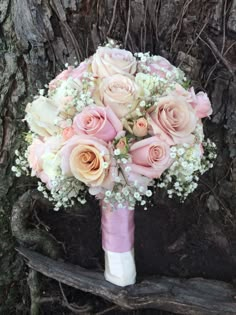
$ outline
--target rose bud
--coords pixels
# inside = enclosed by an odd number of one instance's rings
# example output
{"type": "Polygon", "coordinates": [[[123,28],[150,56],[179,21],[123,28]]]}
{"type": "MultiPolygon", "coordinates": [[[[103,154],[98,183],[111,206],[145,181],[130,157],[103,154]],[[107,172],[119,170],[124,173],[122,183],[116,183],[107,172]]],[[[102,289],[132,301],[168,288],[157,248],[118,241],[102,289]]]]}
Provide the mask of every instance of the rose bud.
{"type": "Polygon", "coordinates": [[[133,130],[133,134],[138,137],[143,137],[147,135],[148,131],[148,127],[147,120],[143,117],[141,118],[140,118],[134,122],[133,130]]]}

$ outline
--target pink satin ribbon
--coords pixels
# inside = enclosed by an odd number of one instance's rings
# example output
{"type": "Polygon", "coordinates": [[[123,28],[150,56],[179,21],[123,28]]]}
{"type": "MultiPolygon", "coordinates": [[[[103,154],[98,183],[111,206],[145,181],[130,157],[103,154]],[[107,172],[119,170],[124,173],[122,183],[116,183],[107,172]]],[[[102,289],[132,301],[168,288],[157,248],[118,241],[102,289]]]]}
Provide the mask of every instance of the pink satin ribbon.
{"type": "Polygon", "coordinates": [[[101,220],[102,234],[102,245],[103,249],[113,252],[121,253],[130,251],[134,245],[134,210],[128,210],[128,205],[127,207],[114,209],[116,210],[104,209],[102,206],[101,212],[102,216],[101,220]]]}

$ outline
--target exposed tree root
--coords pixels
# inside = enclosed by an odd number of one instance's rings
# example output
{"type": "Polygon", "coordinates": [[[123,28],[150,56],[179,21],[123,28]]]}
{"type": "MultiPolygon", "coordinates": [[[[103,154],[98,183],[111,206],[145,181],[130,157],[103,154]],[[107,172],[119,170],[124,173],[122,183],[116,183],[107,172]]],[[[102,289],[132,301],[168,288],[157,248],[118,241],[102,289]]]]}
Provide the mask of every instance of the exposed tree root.
{"type": "Polygon", "coordinates": [[[32,203],[33,202],[40,198],[42,199],[42,195],[37,192],[33,190],[29,190],[20,197],[13,207],[12,214],[11,223],[12,233],[19,243],[23,244],[27,246],[32,246],[47,256],[54,258],[58,258],[60,255],[60,247],[54,238],[47,232],[43,230],[34,228],[30,225],[30,221],[29,219],[33,212],[33,208],[32,203]]]}
{"type": "Polygon", "coordinates": [[[135,285],[122,288],[111,284],[105,280],[102,273],[94,271],[90,271],[80,267],[51,259],[40,254],[21,247],[17,249],[19,253],[25,257],[29,267],[49,277],[67,285],[99,296],[123,308],[130,309],[138,309],[153,308],[165,310],[181,314],[184,313],[190,315],[235,315],[236,305],[236,289],[231,285],[221,281],[207,280],[200,278],[188,279],[179,279],[163,277],[159,278],[155,277],[149,278],[135,285]]]}
{"type": "MultiPolygon", "coordinates": [[[[36,200],[43,197],[36,191],[28,191],[23,195],[21,196],[15,204],[12,211],[11,226],[13,235],[14,235],[19,243],[29,246],[32,246],[51,258],[59,258],[60,248],[56,241],[49,233],[44,230],[34,228],[30,225],[30,221],[29,219],[32,214],[34,210],[34,204],[36,200]]],[[[38,273],[34,270],[29,270],[28,283],[30,291],[31,303],[31,315],[40,315],[40,291],[38,279],[38,273]]]]}

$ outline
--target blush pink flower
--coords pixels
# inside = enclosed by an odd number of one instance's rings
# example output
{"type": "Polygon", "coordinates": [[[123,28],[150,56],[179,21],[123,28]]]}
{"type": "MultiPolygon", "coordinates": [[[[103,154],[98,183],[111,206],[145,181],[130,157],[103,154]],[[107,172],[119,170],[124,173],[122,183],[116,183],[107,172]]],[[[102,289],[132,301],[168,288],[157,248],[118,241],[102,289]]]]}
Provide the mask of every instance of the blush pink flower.
{"type": "Polygon", "coordinates": [[[86,134],[92,136],[94,136],[105,141],[109,141],[113,140],[120,131],[122,131],[123,127],[121,122],[118,118],[110,108],[106,108],[95,106],[90,106],[85,108],[82,112],[76,115],[73,122],[73,127],[75,131],[78,135],[82,134],[86,134]]]}
{"type": "Polygon", "coordinates": [[[64,140],[66,141],[76,134],[74,128],[72,127],[66,127],[63,131],[62,133],[63,139],[64,140]]]}
{"type": "Polygon", "coordinates": [[[161,139],[165,140],[169,145],[185,143],[191,143],[194,141],[194,137],[191,133],[196,129],[197,118],[194,110],[185,97],[173,92],[172,94],[163,97],[159,99],[157,106],[149,110],[148,119],[150,130],[149,132],[153,135],[159,135],[161,139]]]}
{"type": "Polygon", "coordinates": [[[28,150],[29,154],[28,155],[28,159],[29,165],[33,172],[33,174],[36,174],[42,171],[42,160],[41,158],[43,154],[45,151],[45,146],[44,142],[37,138],[35,138],[32,143],[29,147],[28,150]]]}
{"type": "Polygon", "coordinates": [[[130,154],[132,159],[132,163],[130,164],[131,172],[137,173],[145,176],[149,178],[159,178],[164,171],[172,164],[172,160],[170,157],[170,149],[169,145],[158,137],[154,136],[137,142],[130,147],[130,154]]]}
{"type": "Polygon", "coordinates": [[[56,136],[54,137],[50,137],[43,141],[38,138],[33,139],[32,143],[29,147],[28,161],[31,169],[32,169],[32,176],[36,176],[41,179],[42,182],[46,183],[48,188],[50,189],[50,181],[54,178],[53,171],[53,167],[46,165],[48,157],[53,157],[52,165],[55,166],[57,154],[62,145],[62,138],[56,136]]]}
{"type": "Polygon", "coordinates": [[[106,47],[100,47],[96,52],[93,57],[92,66],[92,70],[95,77],[103,78],[109,76],[116,74],[120,74],[127,75],[131,74],[132,76],[136,71],[136,60],[132,53],[123,49],[110,48],[106,47]]]}
{"type": "Polygon", "coordinates": [[[95,187],[100,186],[108,189],[112,189],[113,185],[112,170],[112,159],[108,145],[104,141],[88,135],[81,135],[79,136],[75,135],[70,139],[66,142],[60,153],[61,159],[61,165],[62,173],[66,176],[73,176],[82,182],[91,187],[95,187]]]}

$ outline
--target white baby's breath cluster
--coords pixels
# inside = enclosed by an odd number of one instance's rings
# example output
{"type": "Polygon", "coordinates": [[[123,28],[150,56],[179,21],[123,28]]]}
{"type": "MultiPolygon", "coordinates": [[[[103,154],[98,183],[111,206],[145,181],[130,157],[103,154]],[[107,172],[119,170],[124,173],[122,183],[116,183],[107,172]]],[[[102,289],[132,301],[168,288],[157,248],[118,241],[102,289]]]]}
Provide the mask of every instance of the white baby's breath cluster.
{"type": "Polygon", "coordinates": [[[42,192],[45,198],[53,202],[55,211],[58,211],[61,207],[68,208],[72,207],[76,201],[84,205],[86,202],[85,196],[86,192],[84,184],[72,177],[59,176],[54,178],[55,179],[51,182],[52,188],[51,186],[49,191],[46,186],[46,185],[41,182],[38,182],[38,191],[42,192]]]}
{"type": "Polygon", "coordinates": [[[28,152],[27,150],[22,154],[19,150],[15,150],[15,155],[16,157],[15,161],[15,165],[13,165],[11,169],[15,174],[16,177],[20,177],[20,176],[24,175],[28,176],[30,174],[30,170],[28,162],[28,152]]]}
{"type": "Polygon", "coordinates": [[[80,112],[82,111],[84,107],[95,104],[92,95],[91,90],[94,86],[94,81],[93,77],[90,73],[86,73],[83,75],[82,84],[82,90],[80,94],[79,93],[78,98],[76,102],[76,109],[79,113],[80,112]]]}
{"type": "MultiPolygon", "coordinates": [[[[134,210],[136,204],[139,204],[144,207],[144,210],[147,210],[147,201],[146,199],[151,197],[152,195],[152,191],[146,187],[142,186],[140,186],[138,182],[134,181],[133,185],[129,185],[125,184],[126,180],[123,176],[122,174],[117,178],[116,179],[117,181],[113,189],[114,190],[107,190],[105,193],[105,197],[103,200],[106,207],[106,204],[111,205],[117,205],[118,208],[122,208],[127,207],[127,204],[130,210],[134,210]]],[[[129,169],[127,170],[126,168],[126,172],[127,172],[131,171],[129,169]]]]}
{"type": "Polygon", "coordinates": [[[204,174],[207,170],[213,167],[213,162],[216,157],[216,147],[215,143],[208,139],[201,144],[196,144],[192,146],[188,144],[183,144],[183,146],[172,146],[170,156],[175,159],[175,160],[168,170],[164,172],[160,179],[156,183],[157,187],[166,189],[168,195],[170,199],[175,195],[179,197],[181,201],[184,201],[190,193],[191,193],[197,188],[200,174],[204,174]],[[203,149],[204,151],[204,157],[203,154],[203,149]]]}
{"type": "Polygon", "coordinates": [[[140,72],[139,74],[147,74],[151,73],[151,74],[151,76],[155,77],[153,81],[157,82],[157,86],[156,90],[158,91],[158,94],[167,94],[167,92],[175,87],[176,83],[180,84],[181,86],[187,80],[184,73],[181,69],[177,68],[170,64],[167,60],[160,56],[151,56],[149,52],[145,53],[136,53],[135,55],[140,61],[138,65],[140,72]],[[164,74],[160,76],[156,74],[154,76],[151,72],[151,68],[152,64],[155,64],[155,70],[160,72],[164,74]],[[163,61],[164,65],[159,61],[163,61]]]}

